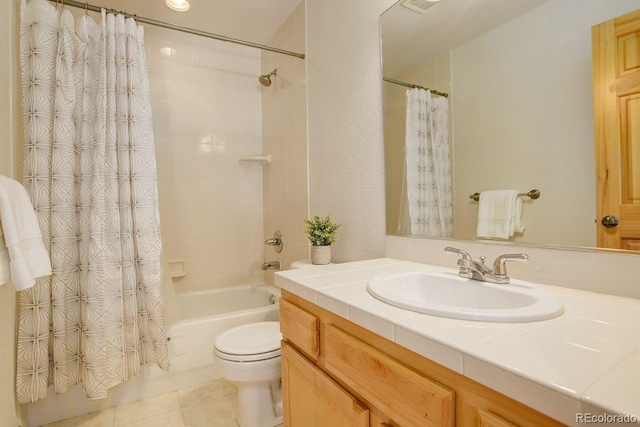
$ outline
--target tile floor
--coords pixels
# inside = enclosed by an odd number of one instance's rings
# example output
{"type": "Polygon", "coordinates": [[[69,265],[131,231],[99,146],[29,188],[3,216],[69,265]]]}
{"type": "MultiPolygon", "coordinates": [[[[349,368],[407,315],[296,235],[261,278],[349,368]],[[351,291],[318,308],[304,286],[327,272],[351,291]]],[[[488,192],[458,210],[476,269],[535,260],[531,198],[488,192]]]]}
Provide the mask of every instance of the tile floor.
{"type": "Polygon", "coordinates": [[[235,386],[223,379],[150,398],[125,404],[104,410],[45,425],[44,427],[155,427],[159,426],[168,427],[236,427],[237,393],[235,386]]]}

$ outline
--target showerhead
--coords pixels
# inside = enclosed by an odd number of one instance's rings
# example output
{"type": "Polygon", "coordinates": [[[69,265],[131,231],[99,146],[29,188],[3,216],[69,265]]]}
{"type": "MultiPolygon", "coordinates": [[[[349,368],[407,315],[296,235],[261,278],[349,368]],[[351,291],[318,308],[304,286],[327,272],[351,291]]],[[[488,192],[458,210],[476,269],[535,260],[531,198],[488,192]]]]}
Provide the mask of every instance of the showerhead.
{"type": "Polygon", "coordinates": [[[277,76],[277,68],[271,72],[271,73],[259,76],[259,80],[260,84],[268,88],[271,84],[271,76],[277,76]]]}

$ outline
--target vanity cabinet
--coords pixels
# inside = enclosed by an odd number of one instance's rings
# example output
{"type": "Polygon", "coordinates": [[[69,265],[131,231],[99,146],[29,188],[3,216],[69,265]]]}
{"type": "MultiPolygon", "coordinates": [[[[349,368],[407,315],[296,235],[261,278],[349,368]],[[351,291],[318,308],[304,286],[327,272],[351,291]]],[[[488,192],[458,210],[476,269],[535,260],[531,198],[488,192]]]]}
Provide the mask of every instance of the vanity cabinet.
{"type": "Polygon", "coordinates": [[[283,386],[283,401],[285,405],[285,419],[284,424],[290,426],[348,426],[367,427],[369,423],[369,411],[352,396],[301,354],[284,341],[282,347],[282,376],[283,386]]]}
{"type": "Polygon", "coordinates": [[[367,426],[378,427],[433,426],[468,426],[497,427],[520,426],[561,426],[558,422],[499,393],[429,360],[284,290],[281,299],[280,323],[283,336],[282,355],[282,372],[284,419],[284,427],[314,427],[367,426]]]}

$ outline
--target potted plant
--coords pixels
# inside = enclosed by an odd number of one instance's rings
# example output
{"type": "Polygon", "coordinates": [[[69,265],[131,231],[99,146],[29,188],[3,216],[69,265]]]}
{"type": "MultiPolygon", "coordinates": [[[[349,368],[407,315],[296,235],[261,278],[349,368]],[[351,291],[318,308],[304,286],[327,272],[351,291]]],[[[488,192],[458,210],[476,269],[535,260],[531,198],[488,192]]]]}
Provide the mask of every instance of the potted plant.
{"type": "Polygon", "coordinates": [[[337,239],[337,230],[340,226],[331,220],[328,215],[322,218],[316,215],[310,220],[304,220],[304,229],[311,243],[311,260],[312,264],[320,265],[329,264],[331,260],[331,246],[337,239]]]}

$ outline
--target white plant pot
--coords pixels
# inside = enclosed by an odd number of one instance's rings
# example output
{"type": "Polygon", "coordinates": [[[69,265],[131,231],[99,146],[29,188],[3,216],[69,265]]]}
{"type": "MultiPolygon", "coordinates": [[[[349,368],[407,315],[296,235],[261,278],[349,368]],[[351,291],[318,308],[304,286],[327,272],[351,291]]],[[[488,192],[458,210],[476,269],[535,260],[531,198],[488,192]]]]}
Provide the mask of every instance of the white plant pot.
{"type": "Polygon", "coordinates": [[[321,246],[315,246],[311,245],[311,263],[315,265],[325,265],[331,262],[331,245],[321,246]]]}

